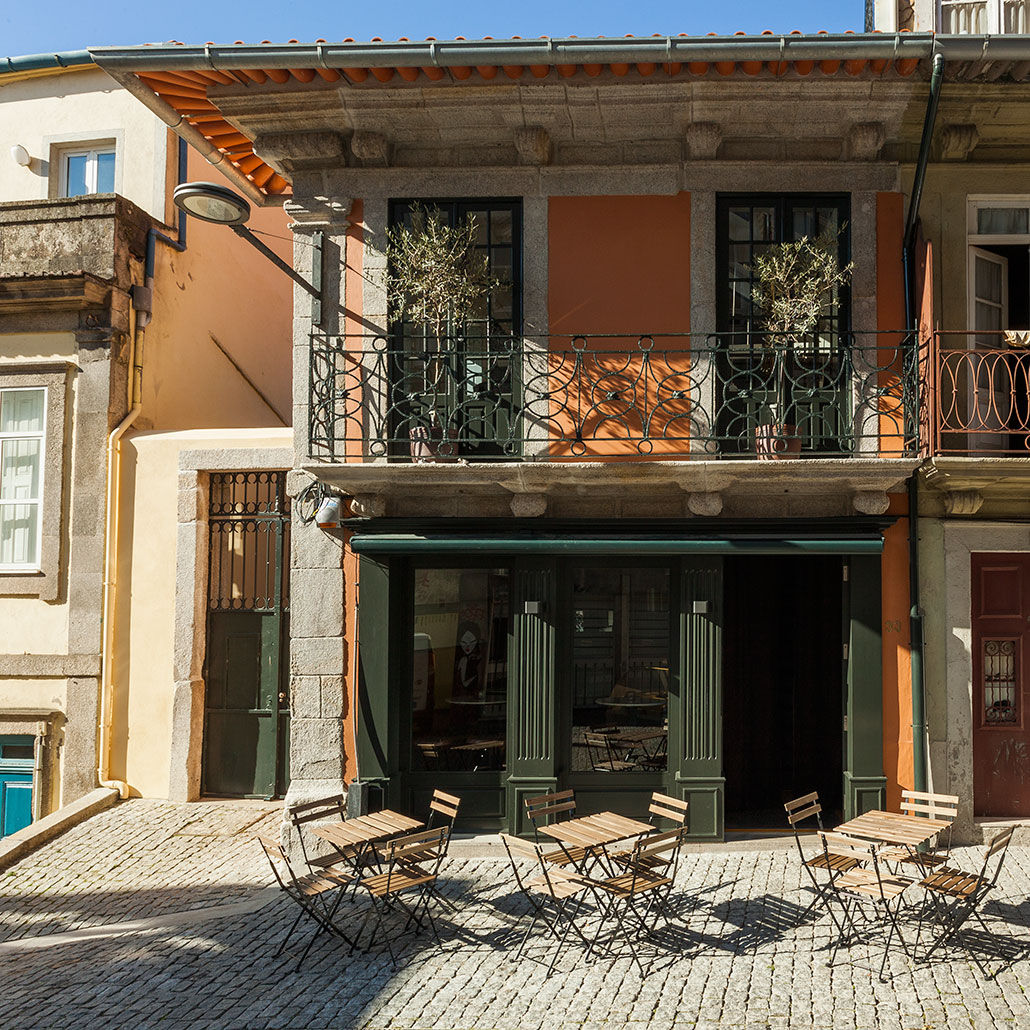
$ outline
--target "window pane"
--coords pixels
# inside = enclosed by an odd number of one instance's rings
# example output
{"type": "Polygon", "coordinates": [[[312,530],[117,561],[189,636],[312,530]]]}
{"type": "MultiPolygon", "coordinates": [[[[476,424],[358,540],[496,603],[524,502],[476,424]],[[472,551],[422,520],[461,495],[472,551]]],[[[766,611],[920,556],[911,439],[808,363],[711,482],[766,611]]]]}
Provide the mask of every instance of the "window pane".
{"type": "Polygon", "coordinates": [[[491,243],[496,244],[509,244],[513,241],[512,230],[513,220],[511,210],[492,210],[490,214],[490,225],[491,243]]]}
{"type": "Polygon", "coordinates": [[[772,242],[776,241],[776,226],[775,209],[771,207],[756,207],[753,211],[753,238],[757,241],[772,242]]]}
{"type": "Polygon", "coordinates": [[[1028,225],[1028,208],[979,208],[977,212],[977,231],[981,234],[1027,234],[1030,229],[1028,225]]]}
{"type": "Polygon", "coordinates": [[[0,442],[0,500],[6,501],[39,500],[41,440],[37,439],[11,439],[0,442]]]}
{"type": "Polygon", "coordinates": [[[22,389],[0,391],[0,433],[21,433],[42,432],[44,428],[44,391],[40,389],[22,389]]]}
{"type": "Polygon", "coordinates": [[[669,575],[666,569],[644,569],[584,567],[573,570],[572,709],[571,767],[574,771],[617,772],[664,771],[667,759],[667,709],[670,651],[669,575]]]}
{"type": "Polygon", "coordinates": [[[803,237],[813,238],[817,233],[815,209],[810,207],[795,208],[793,212],[793,240],[799,240],[803,237]]]}
{"type": "Polygon", "coordinates": [[[415,572],[414,603],[414,637],[412,647],[413,768],[417,770],[475,771],[504,769],[507,690],[507,644],[509,627],[508,572],[502,569],[420,569],[415,572]]]}
{"type": "Polygon", "coordinates": [[[66,158],[66,196],[71,197],[84,195],[89,192],[87,181],[87,155],[71,155],[66,158]]]}
{"type": "Polygon", "coordinates": [[[38,533],[38,504],[0,504],[0,564],[8,565],[27,564],[35,565],[37,561],[38,533]]]}
{"type": "Polygon", "coordinates": [[[749,207],[730,207],[729,212],[728,232],[730,240],[749,240],[751,220],[749,207]]]}
{"type": "Polygon", "coordinates": [[[97,153],[97,193],[114,193],[115,151],[97,153]]]}

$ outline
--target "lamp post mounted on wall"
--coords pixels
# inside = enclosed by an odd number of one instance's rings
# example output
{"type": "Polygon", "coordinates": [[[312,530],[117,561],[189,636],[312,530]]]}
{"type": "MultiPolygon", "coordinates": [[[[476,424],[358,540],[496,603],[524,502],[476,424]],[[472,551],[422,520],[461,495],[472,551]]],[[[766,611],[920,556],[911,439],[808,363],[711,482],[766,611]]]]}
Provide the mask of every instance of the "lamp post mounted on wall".
{"type": "Polygon", "coordinates": [[[250,205],[248,201],[227,187],[207,182],[180,183],[173,192],[173,202],[183,212],[205,221],[226,226],[256,249],[306,291],[312,298],[312,322],[321,327],[323,319],[323,287],[324,236],[320,230],[312,234],[313,258],[312,263],[314,283],[308,282],[270,248],[256,237],[245,225],[250,215],[250,205]]]}

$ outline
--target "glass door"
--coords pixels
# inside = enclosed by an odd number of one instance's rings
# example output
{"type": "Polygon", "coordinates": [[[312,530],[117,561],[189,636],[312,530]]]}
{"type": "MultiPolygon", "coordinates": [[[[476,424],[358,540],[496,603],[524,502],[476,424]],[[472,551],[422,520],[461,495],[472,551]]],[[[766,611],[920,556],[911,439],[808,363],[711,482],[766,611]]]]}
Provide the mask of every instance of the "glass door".
{"type": "Polygon", "coordinates": [[[496,829],[503,814],[503,792],[507,746],[506,736],[508,693],[509,578],[508,569],[479,567],[417,567],[413,569],[410,654],[411,728],[408,766],[414,815],[425,810],[434,787],[462,796],[461,822],[464,826],[496,829]]]}
{"type": "Polygon", "coordinates": [[[670,603],[670,573],[667,567],[595,565],[570,566],[566,578],[566,638],[559,682],[559,703],[563,711],[564,781],[576,790],[580,812],[612,810],[640,816],[646,814],[651,791],[664,789],[668,762],[668,714],[670,671],[673,667],[670,603]]]}

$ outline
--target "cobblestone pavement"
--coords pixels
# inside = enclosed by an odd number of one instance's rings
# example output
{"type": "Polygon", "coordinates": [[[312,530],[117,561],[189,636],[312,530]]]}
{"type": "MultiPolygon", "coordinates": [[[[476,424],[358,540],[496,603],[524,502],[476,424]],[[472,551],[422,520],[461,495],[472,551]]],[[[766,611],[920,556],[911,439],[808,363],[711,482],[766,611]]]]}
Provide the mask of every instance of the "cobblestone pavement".
{"type": "MultiPolygon", "coordinates": [[[[832,926],[825,916],[797,923],[810,899],[795,852],[786,847],[718,846],[685,853],[675,888],[687,925],[662,933],[645,954],[646,978],[623,956],[584,963],[581,949],[569,948],[551,978],[545,977],[540,948],[517,962],[509,960],[524,905],[515,893],[506,860],[480,857],[457,842],[444,869],[445,889],[459,913],[437,917],[445,946],[409,936],[395,969],[382,951],[348,957],[346,947],[328,937],[317,941],[299,974],[288,957],[271,957],[296,910],[268,886],[268,865],[250,834],[275,828],[280,815],[268,804],[241,802],[186,805],[132,800],[81,825],[0,876],[0,1025],[6,1028],[47,1027],[499,1028],[579,1028],[854,1027],[899,1030],[1030,1026],[1030,899],[1030,848],[1013,845],[996,896],[986,905],[987,922],[995,937],[990,965],[1003,965],[997,979],[989,982],[961,955],[950,953],[941,961],[915,967],[899,950],[890,955],[887,984],[876,979],[879,952],[859,943],[826,967],[832,926]]],[[[957,848],[956,863],[972,867],[983,852],[957,848]]]]}

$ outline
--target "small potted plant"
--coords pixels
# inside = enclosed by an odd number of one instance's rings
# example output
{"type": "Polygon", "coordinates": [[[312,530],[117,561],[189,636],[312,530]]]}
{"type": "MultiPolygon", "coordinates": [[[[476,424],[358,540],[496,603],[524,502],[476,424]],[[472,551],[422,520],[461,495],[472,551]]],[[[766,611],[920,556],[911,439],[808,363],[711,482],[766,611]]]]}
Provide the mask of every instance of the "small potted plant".
{"type": "Polygon", "coordinates": [[[789,420],[790,401],[788,397],[786,359],[815,330],[838,290],[849,283],[853,269],[853,263],[840,267],[837,234],[828,231],[815,238],[804,236],[797,240],[772,245],[754,260],[755,284],[753,300],[758,310],[763,349],[770,354],[775,384],[775,401],[765,409],[766,421],[756,427],[756,454],[760,460],[800,454],[802,441],[795,424],[789,420]]]}
{"type": "Polygon", "coordinates": [[[463,223],[451,226],[440,209],[416,204],[411,211],[410,225],[400,224],[389,229],[386,234],[388,314],[391,326],[412,325],[424,335],[427,358],[423,374],[428,393],[435,395],[422,411],[416,411],[409,417],[411,456],[417,462],[456,460],[458,426],[443,425],[433,399],[451,394],[447,377],[453,374],[448,358],[453,349],[453,332],[494,288],[502,283],[489,273],[487,255],[477,248],[477,227],[471,214],[463,223]]]}

